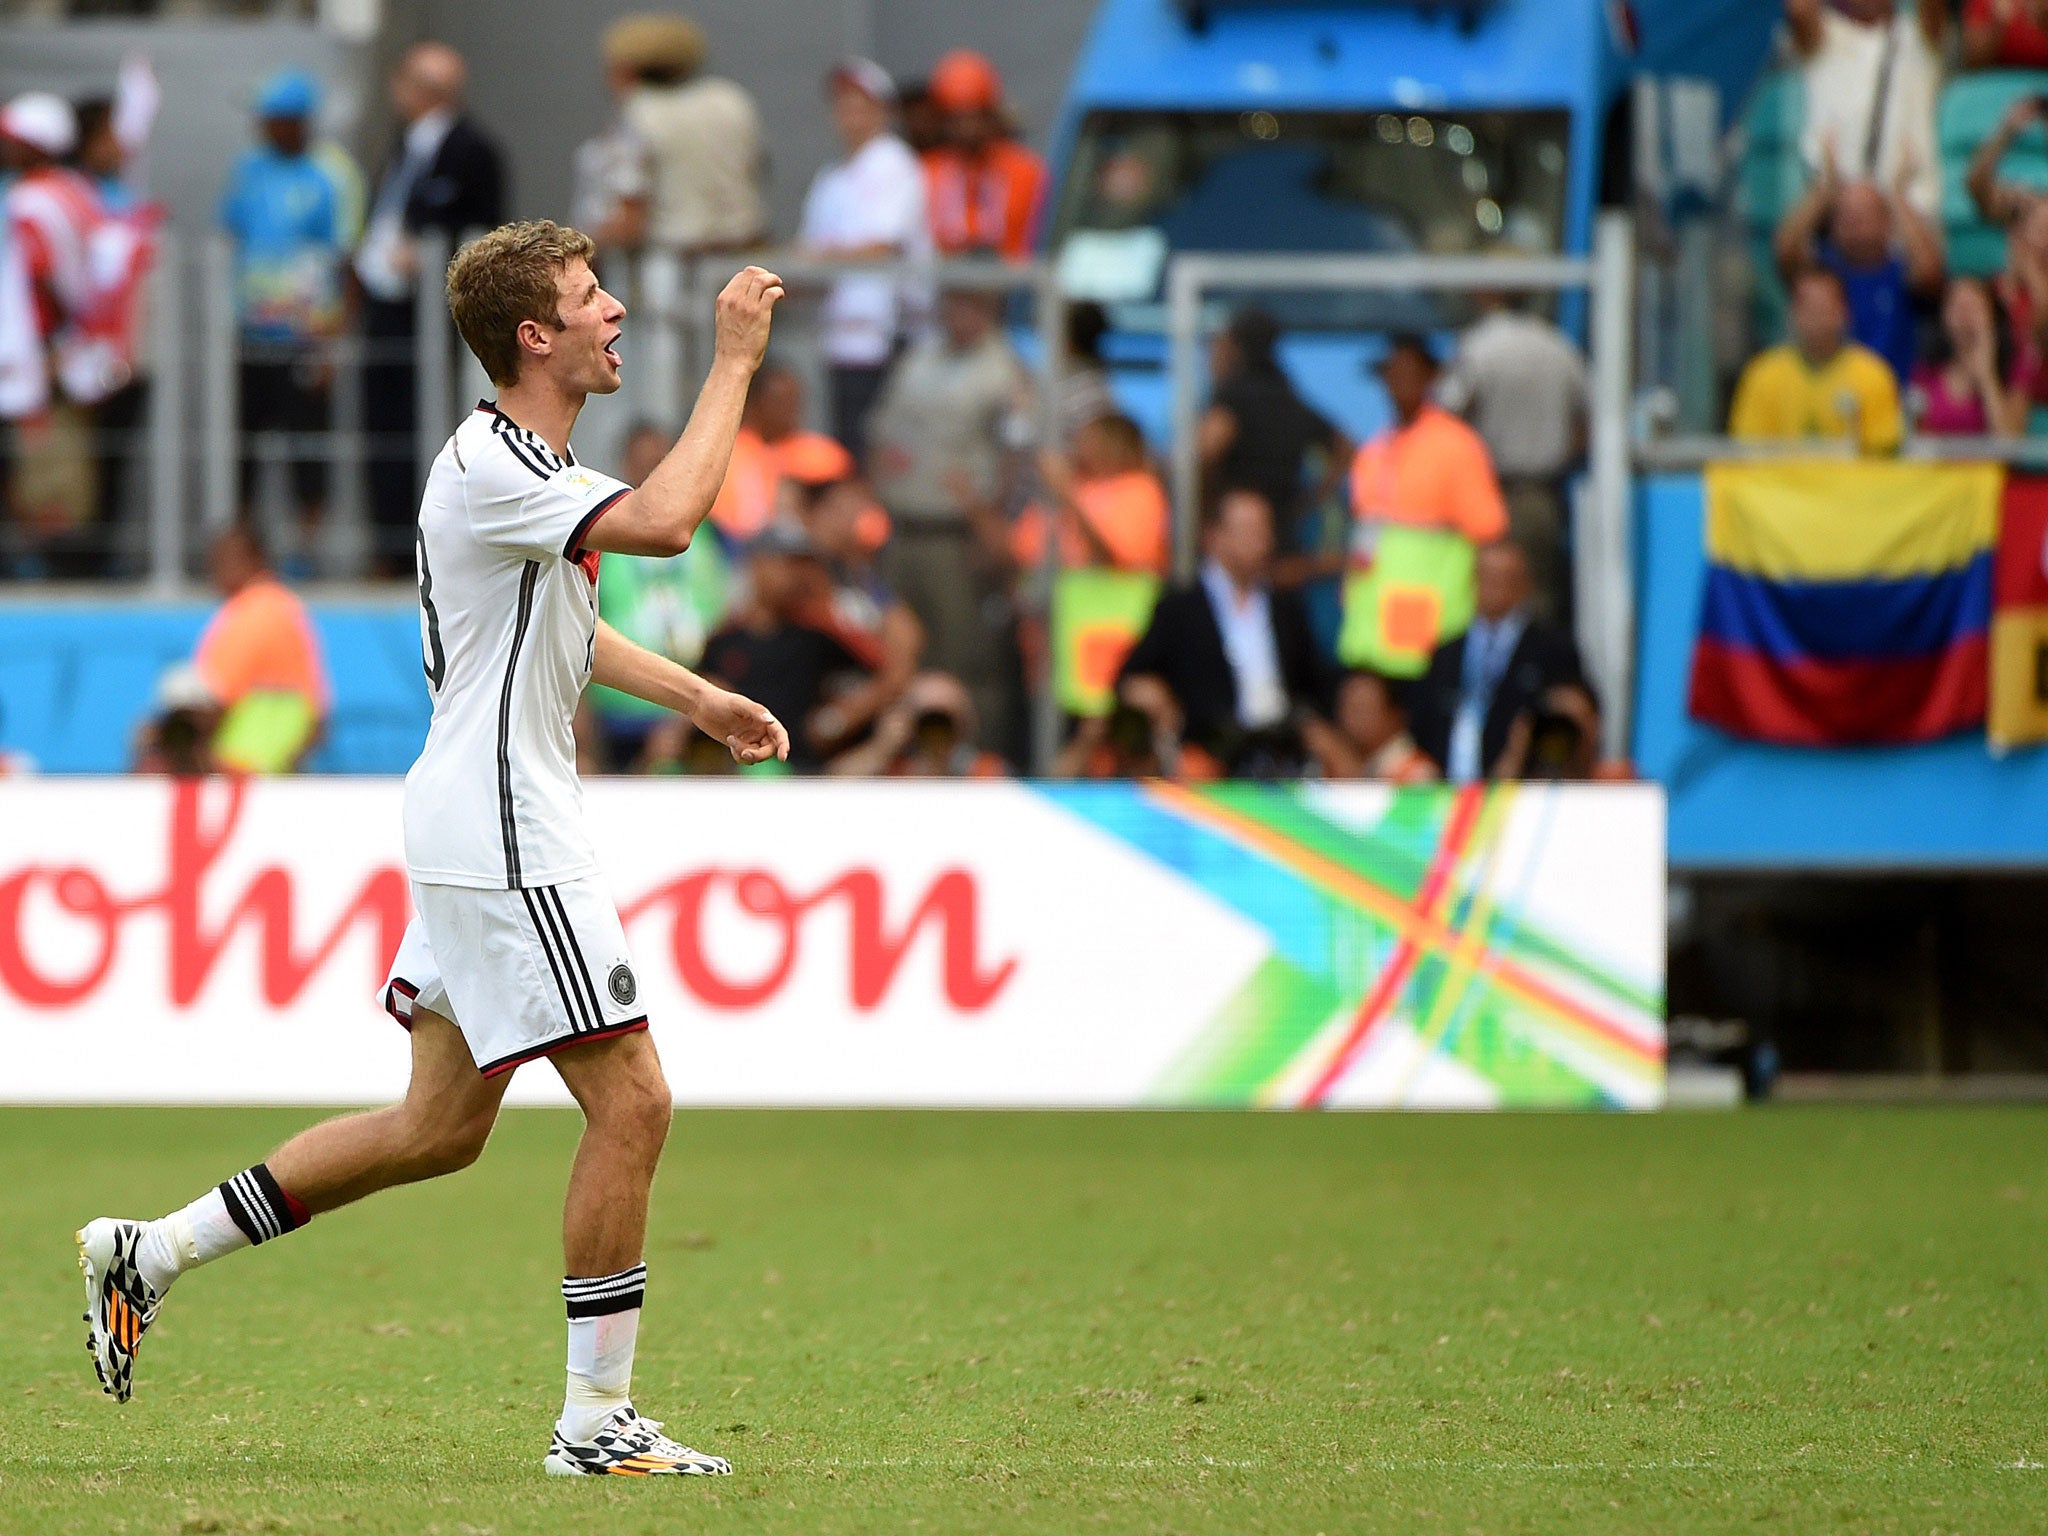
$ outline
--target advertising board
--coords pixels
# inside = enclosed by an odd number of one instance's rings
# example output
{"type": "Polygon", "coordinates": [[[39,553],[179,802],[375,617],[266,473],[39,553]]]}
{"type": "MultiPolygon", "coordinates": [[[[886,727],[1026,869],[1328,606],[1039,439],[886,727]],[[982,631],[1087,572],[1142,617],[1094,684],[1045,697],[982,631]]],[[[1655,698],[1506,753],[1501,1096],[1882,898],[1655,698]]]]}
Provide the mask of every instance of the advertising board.
{"type": "MultiPolygon", "coordinates": [[[[1084,1107],[1656,1107],[1663,1094],[1664,818],[1662,792],[1646,786],[1507,786],[1488,791],[973,783],[612,780],[586,786],[586,812],[626,928],[647,1009],[679,1102],[691,1104],[1084,1107]]],[[[407,1038],[376,1000],[409,913],[396,780],[45,780],[0,784],[0,1102],[361,1103],[396,1097],[407,1075],[407,1038]]],[[[567,1102],[553,1071],[534,1063],[514,1079],[513,1102],[567,1102]]]]}

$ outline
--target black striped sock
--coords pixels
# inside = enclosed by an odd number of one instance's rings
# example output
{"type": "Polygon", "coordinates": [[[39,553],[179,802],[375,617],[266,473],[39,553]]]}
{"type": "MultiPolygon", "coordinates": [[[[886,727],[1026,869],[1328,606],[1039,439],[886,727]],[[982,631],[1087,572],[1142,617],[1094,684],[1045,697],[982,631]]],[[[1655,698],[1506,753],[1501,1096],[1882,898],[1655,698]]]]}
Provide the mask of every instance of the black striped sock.
{"type": "Polygon", "coordinates": [[[600,1277],[567,1277],[562,1283],[562,1292],[570,1319],[603,1316],[642,1307],[646,1280],[646,1266],[642,1263],[614,1274],[600,1277]]]}
{"type": "Polygon", "coordinates": [[[303,1204],[284,1191],[264,1164],[259,1164],[220,1184],[219,1190],[231,1218],[253,1244],[259,1244],[297,1229],[310,1219],[310,1213],[303,1204]]]}

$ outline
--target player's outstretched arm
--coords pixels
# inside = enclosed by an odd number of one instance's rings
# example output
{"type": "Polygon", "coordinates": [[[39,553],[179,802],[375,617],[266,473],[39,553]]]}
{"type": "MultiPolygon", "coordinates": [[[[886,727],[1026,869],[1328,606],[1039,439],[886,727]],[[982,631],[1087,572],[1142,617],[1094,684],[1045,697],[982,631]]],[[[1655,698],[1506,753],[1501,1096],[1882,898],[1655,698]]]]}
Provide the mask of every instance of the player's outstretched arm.
{"type": "Polygon", "coordinates": [[[725,744],[739,763],[747,764],[788,757],[790,745],[786,729],[765,706],[714,685],[680,665],[639,647],[600,619],[597,626],[593,658],[592,680],[684,715],[707,735],[725,744]]]}
{"type": "Polygon", "coordinates": [[[784,293],[780,278],[756,265],[737,273],[717,299],[715,352],[712,366],[681,438],[639,488],[616,503],[594,524],[583,541],[586,548],[635,555],[667,556],[683,552],[710,510],[723,483],[751,379],[765,355],[774,306],[784,293]]]}

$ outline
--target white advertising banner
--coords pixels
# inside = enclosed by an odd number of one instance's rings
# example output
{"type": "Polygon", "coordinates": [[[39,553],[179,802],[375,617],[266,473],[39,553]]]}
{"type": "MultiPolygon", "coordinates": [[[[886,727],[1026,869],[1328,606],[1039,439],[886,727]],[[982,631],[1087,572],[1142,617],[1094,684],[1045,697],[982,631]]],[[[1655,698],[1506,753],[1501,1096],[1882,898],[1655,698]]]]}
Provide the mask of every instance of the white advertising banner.
{"type": "MultiPolygon", "coordinates": [[[[1392,791],[1372,786],[1291,788],[641,780],[587,785],[587,815],[630,942],[643,1000],[679,1101],[692,1104],[1057,1106],[1220,1105],[1651,1107],[1662,1101],[1663,797],[1652,787],[1392,791]]],[[[400,784],[389,780],[169,781],[0,780],[0,1102],[367,1103],[399,1096],[408,1064],[405,1034],[378,1005],[378,991],[411,909],[399,838],[400,784]]],[[[517,1072],[512,1102],[567,1102],[553,1070],[537,1062],[517,1072]]]]}

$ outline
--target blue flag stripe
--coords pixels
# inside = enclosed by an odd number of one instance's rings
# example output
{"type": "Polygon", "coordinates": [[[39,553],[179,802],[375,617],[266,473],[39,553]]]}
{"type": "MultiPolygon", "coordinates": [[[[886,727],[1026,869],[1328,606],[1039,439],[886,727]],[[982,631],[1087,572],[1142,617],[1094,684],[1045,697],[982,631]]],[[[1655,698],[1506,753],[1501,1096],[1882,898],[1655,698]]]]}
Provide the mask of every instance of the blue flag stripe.
{"type": "Polygon", "coordinates": [[[1932,657],[1961,641],[1988,632],[1992,602],[1992,557],[1988,550],[1963,567],[1929,576],[1841,583],[1775,582],[1710,564],[1702,603],[1701,636],[1783,661],[1905,660],[1932,657]]]}

